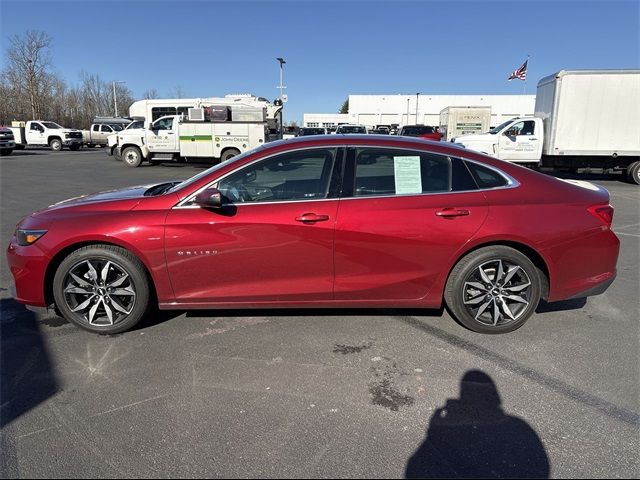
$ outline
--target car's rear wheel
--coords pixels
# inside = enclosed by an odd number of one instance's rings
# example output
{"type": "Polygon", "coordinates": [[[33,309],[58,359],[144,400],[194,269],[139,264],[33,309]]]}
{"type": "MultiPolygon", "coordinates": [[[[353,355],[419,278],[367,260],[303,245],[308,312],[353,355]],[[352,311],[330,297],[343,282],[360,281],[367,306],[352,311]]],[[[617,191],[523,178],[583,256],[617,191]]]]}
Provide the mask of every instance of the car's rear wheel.
{"type": "Polygon", "coordinates": [[[535,310],[540,300],[542,288],[539,270],[526,255],[512,248],[504,246],[490,246],[475,251],[461,259],[451,272],[445,290],[445,301],[454,317],[466,327],[476,332],[494,334],[511,332],[522,326],[535,310]]]}
{"type": "Polygon", "coordinates": [[[148,279],[142,263],[133,254],[119,247],[108,245],[92,245],[75,250],[61,262],[54,276],[53,289],[55,304],[65,318],[72,323],[86,330],[102,334],[115,334],[129,329],[139,322],[148,310],[150,301],[150,291],[148,279]]]}

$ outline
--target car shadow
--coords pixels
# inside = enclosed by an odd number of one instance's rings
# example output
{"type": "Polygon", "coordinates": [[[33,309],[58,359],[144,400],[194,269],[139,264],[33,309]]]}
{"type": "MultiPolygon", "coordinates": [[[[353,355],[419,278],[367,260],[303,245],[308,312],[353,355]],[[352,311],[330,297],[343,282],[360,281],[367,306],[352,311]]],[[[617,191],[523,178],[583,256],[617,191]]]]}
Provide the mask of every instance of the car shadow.
{"type": "Polygon", "coordinates": [[[307,317],[334,316],[353,317],[364,316],[385,317],[402,315],[407,316],[442,316],[445,308],[435,309],[405,309],[383,308],[291,308],[286,309],[247,309],[193,310],[186,311],[186,317],[241,317],[245,316],[272,317],[282,317],[303,316],[307,317]]]}
{"type": "Polygon", "coordinates": [[[614,173],[594,172],[588,173],[583,170],[585,169],[580,169],[576,172],[565,172],[544,168],[539,171],[545,174],[563,179],[574,180],[578,180],[590,182],[601,180],[616,180],[623,183],[630,183],[625,174],[621,173],[614,173]]]}
{"type": "Polygon", "coordinates": [[[445,405],[435,410],[429,422],[425,439],[408,461],[405,472],[405,478],[550,478],[550,462],[543,444],[536,432],[524,419],[506,414],[501,405],[501,399],[495,384],[489,375],[479,370],[469,370],[460,381],[460,398],[447,400],[445,405]]]}
{"type": "Polygon", "coordinates": [[[0,450],[0,469],[3,478],[16,478],[19,474],[16,453],[16,440],[10,424],[18,418],[47,400],[58,392],[59,385],[52,362],[39,325],[33,312],[11,299],[1,299],[0,304],[0,450]]]}
{"type": "Polygon", "coordinates": [[[579,298],[561,301],[553,302],[547,302],[541,299],[535,311],[537,313],[546,313],[582,309],[587,303],[587,297],[582,297],[584,298],[579,298]]]}

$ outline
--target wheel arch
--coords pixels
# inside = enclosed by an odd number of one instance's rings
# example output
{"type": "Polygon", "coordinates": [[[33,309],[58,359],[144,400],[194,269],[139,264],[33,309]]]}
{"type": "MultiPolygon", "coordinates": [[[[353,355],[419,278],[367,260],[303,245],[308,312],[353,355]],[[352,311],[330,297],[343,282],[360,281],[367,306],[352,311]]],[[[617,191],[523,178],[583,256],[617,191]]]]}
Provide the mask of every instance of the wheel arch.
{"type": "Polygon", "coordinates": [[[129,147],[135,147],[140,153],[141,157],[143,161],[147,159],[148,155],[145,155],[145,153],[144,149],[140,146],[134,143],[125,143],[120,147],[120,151],[121,155],[122,155],[125,149],[129,147]]]}
{"type": "Polygon", "coordinates": [[[552,279],[547,260],[539,252],[529,245],[523,242],[512,240],[489,240],[482,242],[473,244],[459,253],[451,265],[444,281],[442,291],[442,299],[444,302],[444,287],[447,283],[452,272],[456,265],[466,256],[480,249],[495,246],[504,246],[513,248],[526,256],[542,273],[541,279],[542,283],[542,297],[545,301],[548,298],[552,279]]]}
{"type": "Polygon", "coordinates": [[[129,246],[116,242],[97,239],[75,242],[65,246],[58,250],[49,262],[46,268],[44,280],[44,298],[47,305],[54,304],[53,285],[53,279],[58,268],[64,259],[73,252],[81,248],[89,246],[112,246],[121,248],[126,250],[137,258],[143,265],[149,284],[149,290],[153,299],[158,300],[155,283],[150,267],[147,262],[147,260],[134,249],[129,246]]]}
{"type": "Polygon", "coordinates": [[[236,154],[239,155],[243,152],[240,149],[234,146],[227,146],[222,149],[220,153],[220,158],[222,158],[227,151],[232,150],[233,150],[239,153],[236,154]]]}

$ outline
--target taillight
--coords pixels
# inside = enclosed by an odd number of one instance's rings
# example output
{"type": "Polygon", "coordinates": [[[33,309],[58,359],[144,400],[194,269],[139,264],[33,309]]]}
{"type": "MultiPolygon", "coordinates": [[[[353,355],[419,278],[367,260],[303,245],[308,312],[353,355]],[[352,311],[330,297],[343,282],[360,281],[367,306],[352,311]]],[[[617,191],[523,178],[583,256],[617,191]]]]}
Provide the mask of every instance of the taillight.
{"type": "Polygon", "coordinates": [[[610,228],[612,224],[613,219],[614,209],[611,205],[595,205],[588,208],[588,211],[592,214],[597,217],[601,220],[610,228]]]}

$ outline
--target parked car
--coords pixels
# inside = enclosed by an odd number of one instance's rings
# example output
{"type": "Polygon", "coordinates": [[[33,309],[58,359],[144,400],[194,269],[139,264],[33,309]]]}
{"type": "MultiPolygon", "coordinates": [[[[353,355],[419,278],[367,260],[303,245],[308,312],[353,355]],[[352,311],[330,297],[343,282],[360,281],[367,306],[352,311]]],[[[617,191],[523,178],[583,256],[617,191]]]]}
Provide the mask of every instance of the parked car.
{"type": "Polygon", "coordinates": [[[338,126],[335,133],[338,134],[367,134],[367,128],[363,125],[356,125],[344,124],[338,126]]]}
{"type": "Polygon", "coordinates": [[[9,155],[12,153],[15,147],[15,142],[13,132],[12,130],[3,126],[0,126],[0,155],[4,156],[9,155]]]}
{"type": "Polygon", "coordinates": [[[322,127],[302,127],[299,131],[299,136],[319,135],[323,135],[327,133],[326,129],[322,127]]]}
{"type": "Polygon", "coordinates": [[[443,135],[434,127],[430,126],[420,125],[407,125],[402,127],[401,127],[398,133],[399,136],[407,136],[416,137],[424,139],[431,140],[440,141],[443,135]]]}
{"type": "Polygon", "coordinates": [[[132,328],[156,301],[161,309],[219,308],[348,307],[440,308],[444,303],[458,321],[475,332],[504,333],[517,329],[533,314],[541,297],[550,302],[600,294],[614,281],[620,242],[611,229],[613,212],[606,189],[585,182],[565,181],[447,143],[436,144],[413,138],[360,135],[308,136],[269,143],[213,167],[185,181],[135,187],[72,198],[36,212],[19,223],[6,254],[20,303],[37,306],[54,306],[71,323],[97,333],[112,334],[132,328]]]}

